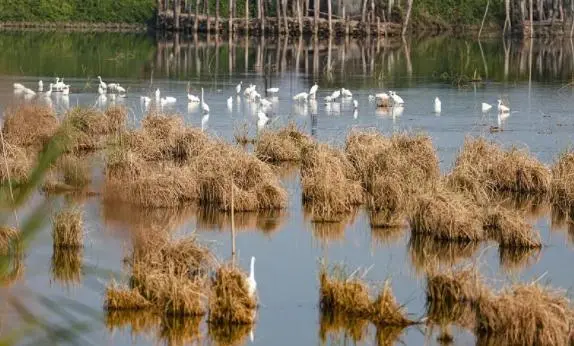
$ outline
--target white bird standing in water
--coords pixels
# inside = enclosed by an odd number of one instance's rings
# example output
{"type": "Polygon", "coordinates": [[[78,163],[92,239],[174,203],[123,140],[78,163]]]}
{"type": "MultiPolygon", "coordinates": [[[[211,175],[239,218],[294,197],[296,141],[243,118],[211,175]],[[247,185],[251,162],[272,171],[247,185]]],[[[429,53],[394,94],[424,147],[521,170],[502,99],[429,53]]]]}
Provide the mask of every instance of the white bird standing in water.
{"type": "Polygon", "coordinates": [[[306,101],[309,96],[306,92],[302,92],[300,93],[295,95],[293,98],[294,101],[300,101],[298,102],[305,101],[306,101]]]}
{"type": "Polygon", "coordinates": [[[100,87],[103,89],[107,89],[107,85],[104,81],[103,83],[101,76],[96,77],[99,79],[100,87]]]}
{"type": "Polygon", "coordinates": [[[502,102],[499,98],[498,103],[498,109],[499,113],[508,113],[510,112],[510,108],[502,104],[502,102]]]}
{"type": "Polygon", "coordinates": [[[160,89],[158,87],[155,92],[155,95],[156,101],[159,101],[161,97],[160,89]]]}
{"type": "Polygon", "coordinates": [[[49,88],[49,90],[44,93],[44,97],[48,97],[47,98],[51,97],[53,89],[53,85],[54,84],[50,83],[49,88]]]}
{"type": "Polygon", "coordinates": [[[200,98],[192,94],[188,93],[187,96],[188,94],[188,101],[192,103],[198,103],[200,102],[200,98]]]}
{"type": "Polygon", "coordinates": [[[236,94],[240,94],[242,86],[242,81],[240,81],[240,82],[236,87],[236,94]]]}
{"type": "Polygon", "coordinates": [[[316,92],[318,91],[318,85],[315,83],[310,89],[309,93],[309,97],[313,98],[314,100],[316,96],[316,92]]]}
{"type": "Polygon", "coordinates": [[[70,91],[69,86],[67,85],[65,86],[64,86],[63,90],[62,88],[63,95],[69,95],[70,91]]]}
{"type": "Polygon", "coordinates": [[[355,99],[353,99],[353,103],[355,111],[357,108],[358,110],[359,105],[357,100],[355,99]]]}
{"type": "Polygon", "coordinates": [[[343,88],[342,88],[340,92],[343,97],[348,98],[352,97],[353,95],[351,91],[347,89],[343,88]]]}
{"type": "Polygon", "coordinates": [[[483,102],[481,106],[482,108],[482,112],[486,113],[487,112],[492,108],[492,105],[483,102]]]}
{"type": "Polygon", "coordinates": [[[25,86],[22,84],[18,83],[14,83],[13,85],[14,91],[21,91],[25,89],[25,86]]]}
{"type": "Polygon", "coordinates": [[[209,107],[204,101],[204,90],[205,89],[201,88],[201,106],[204,113],[208,114],[210,111],[209,107]]]}
{"type": "Polygon", "coordinates": [[[274,94],[279,92],[279,88],[275,87],[271,87],[273,88],[268,88],[267,91],[269,93],[274,94]]]}
{"type": "Polygon", "coordinates": [[[434,101],[434,112],[438,114],[439,113],[441,113],[441,102],[439,98],[437,96],[434,101]]]}
{"type": "Polygon", "coordinates": [[[103,89],[101,85],[98,87],[98,92],[100,95],[104,95],[105,94],[105,90],[103,89]]]}
{"type": "Polygon", "coordinates": [[[389,94],[392,100],[394,105],[402,105],[404,104],[404,100],[398,95],[397,95],[395,91],[389,91],[389,94]]]}
{"type": "Polygon", "coordinates": [[[41,80],[39,80],[38,85],[38,91],[42,92],[43,90],[43,81],[41,80]]]}
{"type": "Polygon", "coordinates": [[[255,280],[255,275],[254,271],[255,263],[255,257],[252,256],[251,259],[250,274],[246,281],[248,290],[249,297],[253,297],[257,287],[257,284],[255,280]]]}

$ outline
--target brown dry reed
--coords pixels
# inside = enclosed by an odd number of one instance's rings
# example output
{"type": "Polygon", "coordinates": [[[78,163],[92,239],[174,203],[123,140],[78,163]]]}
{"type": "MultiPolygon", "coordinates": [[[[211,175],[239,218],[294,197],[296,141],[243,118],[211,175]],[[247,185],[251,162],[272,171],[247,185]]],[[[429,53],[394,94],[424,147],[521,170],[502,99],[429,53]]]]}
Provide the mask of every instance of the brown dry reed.
{"type": "Polygon", "coordinates": [[[53,247],[53,252],[51,260],[51,272],[54,280],[67,284],[77,284],[81,283],[83,259],[83,249],[80,247],[73,248],[67,247],[53,247]]]}
{"type": "Polygon", "coordinates": [[[370,299],[369,289],[365,283],[359,279],[348,276],[345,271],[341,266],[334,266],[329,274],[327,268],[323,265],[319,274],[320,288],[320,308],[323,313],[340,313],[346,316],[356,318],[367,318],[371,317],[372,311],[372,305],[370,299]]]}
{"type": "Polygon", "coordinates": [[[2,129],[4,140],[12,145],[29,146],[39,149],[49,141],[58,129],[59,125],[58,121],[53,111],[48,106],[32,105],[22,105],[9,108],[4,112],[4,123],[2,129]]]}
{"type": "Polygon", "coordinates": [[[290,124],[278,130],[264,130],[259,137],[255,147],[255,153],[257,157],[263,161],[276,163],[283,162],[297,162],[302,160],[302,149],[312,143],[312,139],[293,123],[290,124]]]}
{"type": "Polygon", "coordinates": [[[107,310],[140,310],[149,308],[153,305],[149,301],[142,296],[137,289],[120,286],[112,280],[108,285],[106,289],[104,308],[107,310]]]}
{"type": "Polygon", "coordinates": [[[212,325],[225,325],[252,324],[255,319],[255,311],[257,304],[255,297],[249,295],[246,281],[247,277],[245,273],[233,265],[226,264],[219,267],[216,272],[211,281],[211,289],[209,297],[209,315],[208,322],[212,325]]]}
{"type": "Polygon", "coordinates": [[[25,182],[28,178],[33,166],[36,154],[21,146],[8,143],[4,141],[3,146],[0,146],[0,158],[2,161],[0,167],[0,180],[5,181],[11,180],[13,184],[20,182],[25,182]]]}
{"type": "Polygon", "coordinates": [[[573,214],[572,212],[574,203],[574,151],[568,151],[563,153],[562,153],[552,167],[551,201],[553,208],[560,209],[563,213],[571,215],[571,219],[573,214]]]}
{"type": "Polygon", "coordinates": [[[518,345],[570,345],[570,340],[574,315],[569,302],[562,291],[556,291],[533,283],[531,284],[517,284],[496,295],[492,294],[482,297],[476,306],[476,331],[478,335],[491,335],[501,344],[518,345]]]}
{"type": "Polygon", "coordinates": [[[91,182],[91,174],[90,167],[86,159],[81,158],[73,155],[65,155],[60,158],[57,163],[57,166],[61,172],[62,176],[63,183],[73,188],[81,189],[87,187],[91,182]]]}
{"type": "Polygon", "coordinates": [[[451,269],[439,272],[429,273],[427,277],[427,281],[426,292],[427,302],[443,302],[451,304],[458,302],[465,302],[474,303],[483,297],[488,291],[484,285],[477,269],[473,267],[469,267],[456,270],[451,269]]]}
{"type": "Polygon", "coordinates": [[[524,150],[518,149],[514,147],[507,151],[502,150],[498,145],[488,142],[483,138],[467,138],[455,162],[453,173],[457,178],[459,188],[467,188],[472,195],[476,195],[475,184],[483,186],[488,193],[497,192],[505,192],[539,194],[544,194],[550,191],[551,177],[550,170],[524,150]]]}
{"type": "Polygon", "coordinates": [[[317,144],[304,148],[301,172],[301,177],[303,192],[303,200],[311,211],[313,221],[320,222],[335,222],[342,221],[355,207],[363,202],[363,190],[357,179],[355,170],[342,152],[325,144],[317,144]]]}
{"type": "Polygon", "coordinates": [[[14,242],[19,239],[19,232],[16,228],[12,227],[0,226],[0,255],[6,255],[10,253],[11,249],[15,248],[14,242]]]}
{"type": "Polygon", "coordinates": [[[412,232],[416,234],[428,236],[443,240],[464,241],[477,241],[484,239],[484,233],[482,225],[482,216],[480,210],[471,200],[467,199],[464,195],[450,191],[442,187],[437,187],[431,191],[419,196],[413,204],[409,217],[409,222],[412,232]]]}
{"type": "Polygon", "coordinates": [[[383,288],[372,305],[373,310],[371,319],[375,324],[379,325],[402,326],[413,324],[411,320],[406,317],[406,309],[402,306],[398,304],[393,294],[392,289],[390,284],[390,280],[386,280],[383,288]]]}
{"type": "Polygon", "coordinates": [[[498,242],[501,247],[512,248],[540,248],[542,245],[539,233],[534,230],[531,224],[525,221],[524,215],[518,212],[500,207],[496,207],[488,209],[484,221],[484,227],[487,231],[489,237],[498,242]]]}
{"type": "Polygon", "coordinates": [[[52,235],[54,247],[72,248],[83,247],[83,215],[80,209],[72,208],[74,209],[64,209],[57,213],[53,220],[52,235]]]}

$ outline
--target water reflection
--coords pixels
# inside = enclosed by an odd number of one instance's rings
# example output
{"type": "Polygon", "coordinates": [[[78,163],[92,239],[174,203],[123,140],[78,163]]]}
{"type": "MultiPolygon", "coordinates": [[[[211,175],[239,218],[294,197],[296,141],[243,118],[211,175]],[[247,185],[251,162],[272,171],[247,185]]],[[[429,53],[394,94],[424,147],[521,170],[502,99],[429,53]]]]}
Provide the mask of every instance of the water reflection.
{"type": "Polygon", "coordinates": [[[412,266],[419,275],[434,271],[440,269],[442,266],[447,267],[451,267],[463,261],[471,258],[482,245],[478,242],[461,242],[443,241],[435,239],[431,237],[412,234],[407,245],[408,251],[412,266]]]}
{"type": "Polygon", "coordinates": [[[82,275],[83,253],[83,248],[68,248],[54,247],[51,262],[51,271],[53,280],[61,283],[67,286],[70,285],[80,286],[82,275]]]}

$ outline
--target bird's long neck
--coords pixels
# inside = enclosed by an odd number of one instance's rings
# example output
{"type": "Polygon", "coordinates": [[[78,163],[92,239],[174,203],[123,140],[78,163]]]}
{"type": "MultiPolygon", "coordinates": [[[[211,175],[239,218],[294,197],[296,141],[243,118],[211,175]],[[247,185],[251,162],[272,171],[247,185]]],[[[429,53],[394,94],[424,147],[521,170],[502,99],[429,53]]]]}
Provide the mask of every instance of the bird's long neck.
{"type": "Polygon", "coordinates": [[[254,279],[255,275],[254,270],[255,262],[254,258],[251,259],[250,274],[250,278],[254,279]]]}

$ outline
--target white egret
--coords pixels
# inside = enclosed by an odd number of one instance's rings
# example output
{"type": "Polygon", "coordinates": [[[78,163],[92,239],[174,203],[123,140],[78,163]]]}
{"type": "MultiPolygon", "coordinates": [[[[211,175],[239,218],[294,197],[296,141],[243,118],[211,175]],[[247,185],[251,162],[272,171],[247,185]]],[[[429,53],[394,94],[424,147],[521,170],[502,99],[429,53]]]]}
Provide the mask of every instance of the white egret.
{"type": "Polygon", "coordinates": [[[481,105],[482,109],[482,112],[486,113],[487,112],[492,108],[492,105],[483,102],[481,105]]]}
{"type": "Polygon", "coordinates": [[[144,105],[148,105],[151,101],[151,98],[146,96],[141,96],[140,99],[140,101],[144,103],[144,105]]]}
{"type": "Polygon", "coordinates": [[[294,101],[306,101],[309,96],[306,92],[302,92],[300,93],[295,95],[293,98],[294,101]]]}
{"type": "Polygon", "coordinates": [[[44,93],[44,97],[48,97],[47,98],[51,97],[53,89],[53,85],[51,82],[49,85],[49,90],[44,93]]]}
{"type": "Polygon", "coordinates": [[[334,101],[341,95],[341,91],[339,90],[335,90],[331,95],[332,100],[334,101]]]}
{"type": "Polygon", "coordinates": [[[434,112],[437,113],[441,113],[441,108],[442,110],[441,103],[441,102],[439,98],[437,96],[434,101],[434,112]]]}
{"type": "Polygon", "coordinates": [[[41,80],[39,80],[38,85],[38,91],[42,92],[43,90],[43,81],[41,80]]]}
{"type": "Polygon", "coordinates": [[[316,83],[310,88],[309,95],[310,96],[312,96],[312,98],[315,98],[316,93],[318,89],[318,85],[316,83]]]}
{"type": "Polygon", "coordinates": [[[350,90],[343,88],[341,90],[341,95],[346,98],[349,98],[353,96],[352,92],[350,90]]]}
{"type": "Polygon", "coordinates": [[[108,84],[107,85],[107,89],[109,89],[111,91],[119,91],[118,88],[119,86],[120,88],[120,85],[116,83],[110,83],[108,84]]]}
{"type": "Polygon", "coordinates": [[[377,98],[373,95],[369,95],[368,98],[369,102],[374,102],[376,99],[377,98]]]}
{"type": "Polygon", "coordinates": [[[126,89],[122,87],[118,84],[115,88],[115,90],[119,93],[124,93],[124,94],[126,93],[126,89]]]}
{"type": "Polygon", "coordinates": [[[157,101],[159,101],[161,96],[160,90],[158,87],[155,92],[155,97],[157,101]]]}
{"type": "Polygon", "coordinates": [[[240,82],[236,87],[236,94],[240,94],[242,86],[242,81],[240,81],[240,82]]]}
{"type": "Polygon", "coordinates": [[[105,94],[105,90],[103,89],[101,85],[98,87],[98,92],[100,95],[104,95],[105,94]]]}
{"type": "Polygon", "coordinates": [[[100,87],[103,89],[107,89],[107,85],[104,81],[103,83],[101,76],[96,77],[99,79],[100,87]]]}
{"type": "Polygon", "coordinates": [[[170,103],[176,103],[177,99],[175,97],[167,96],[162,99],[165,100],[165,102],[170,103]]]}
{"type": "Polygon", "coordinates": [[[359,106],[358,101],[359,100],[353,99],[353,103],[355,111],[357,109],[358,109],[359,106]]]}
{"type": "Polygon", "coordinates": [[[187,94],[188,100],[191,104],[192,103],[198,103],[200,102],[200,98],[192,94],[189,93],[187,94]]]}
{"type": "Polygon", "coordinates": [[[498,103],[498,109],[499,113],[508,113],[510,112],[510,108],[502,104],[502,102],[499,98],[498,103]]]}
{"type": "Polygon", "coordinates": [[[325,97],[324,96],[324,101],[327,103],[329,103],[333,101],[332,95],[331,97],[330,95],[325,97]]]}
{"type": "Polygon", "coordinates": [[[204,101],[204,90],[205,89],[201,88],[201,107],[203,112],[207,114],[210,112],[210,108],[209,107],[204,101]]]}
{"type": "Polygon", "coordinates": [[[272,106],[272,102],[266,99],[263,99],[263,98],[259,100],[260,105],[264,108],[268,108],[272,106]]]}
{"type": "Polygon", "coordinates": [[[32,96],[36,95],[36,92],[31,89],[27,88],[26,88],[22,91],[24,91],[25,95],[29,95],[32,96]]]}
{"type": "Polygon", "coordinates": [[[402,105],[404,104],[404,100],[398,95],[397,95],[395,91],[389,91],[389,94],[392,100],[394,105],[402,105]]]}
{"type": "Polygon", "coordinates": [[[358,117],[358,109],[355,109],[353,113],[354,120],[355,119],[359,118],[358,117]]]}
{"type": "Polygon", "coordinates": [[[13,87],[15,91],[19,90],[23,90],[27,88],[22,84],[18,83],[14,83],[13,86],[13,87]]]}
{"type": "Polygon", "coordinates": [[[62,89],[63,95],[69,95],[70,92],[69,85],[67,85],[62,89]]]}
{"type": "Polygon", "coordinates": [[[390,100],[391,102],[390,96],[386,93],[382,92],[384,93],[379,93],[375,95],[375,98],[377,107],[389,107],[390,105],[390,100]]]}
{"type": "Polygon", "coordinates": [[[269,88],[268,87],[267,92],[270,93],[274,94],[279,92],[279,88],[275,87],[271,87],[273,88],[269,88]]]}

